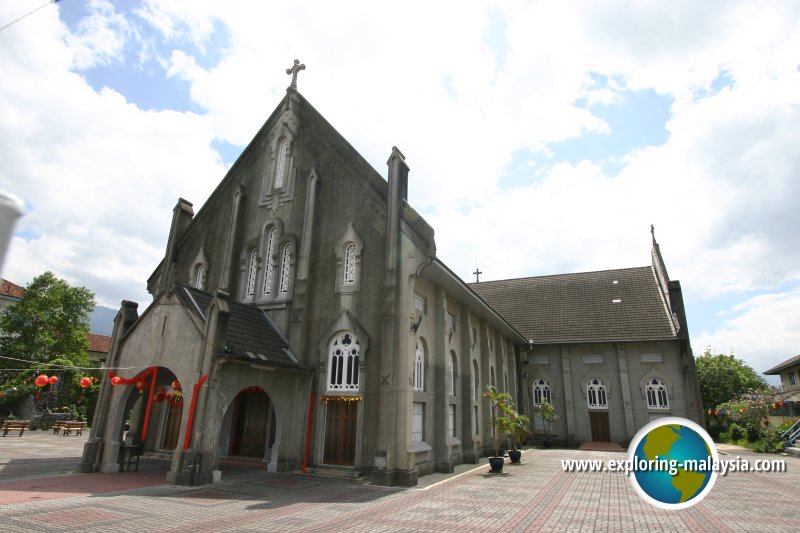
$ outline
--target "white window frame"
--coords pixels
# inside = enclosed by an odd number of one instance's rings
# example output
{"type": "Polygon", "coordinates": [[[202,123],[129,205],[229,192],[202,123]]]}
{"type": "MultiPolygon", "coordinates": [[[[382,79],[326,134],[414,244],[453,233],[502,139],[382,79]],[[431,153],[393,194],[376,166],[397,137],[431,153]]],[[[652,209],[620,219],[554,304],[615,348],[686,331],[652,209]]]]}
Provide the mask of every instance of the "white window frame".
{"type": "Polygon", "coordinates": [[[279,294],[283,296],[289,294],[290,280],[292,273],[291,261],[292,247],[292,243],[290,242],[284,245],[282,252],[280,276],[279,294]]]}
{"type": "Polygon", "coordinates": [[[412,382],[412,387],[414,391],[425,391],[425,352],[424,345],[421,341],[417,341],[415,348],[415,355],[412,382]]]}
{"type": "Polygon", "coordinates": [[[669,409],[669,403],[667,385],[662,379],[655,377],[647,378],[646,387],[646,396],[648,409],[669,409]]]}
{"type": "Polygon", "coordinates": [[[346,246],[344,256],[344,274],[343,285],[351,285],[355,283],[357,274],[356,271],[356,262],[357,248],[355,243],[351,243],[346,246]]]}
{"type": "Polygon", "coordinates": [[[608,409],[608,398],[606,386],[602,380],[598,378],[591,378],[587,384],[587,404],[589,409],[600,410],[608,409]]]}
{"type": "Polygon", "coordinates": [[[206,273],[204,264],[200,263],[196,267],[194,284],[196,289],[204,290],[205,282],[205,277],[206,273]]]}
{"type": "Polygon", "coordinates": [[[425,404],[422,402],[413,402],[412,407],[412,442],[424,442],[424,430],[425,404]]]}
{"type": "Polygon", "coordinates": [[[447,377],[447,387],[449,396],[455,396],[455,381],[454,376],[455,372],[454,365],[454,360],[453,354],[450,354],[448,358],[447,377]]]}
{"type": "Polygon", "coordinates": [[[534,380],[532,389],[533,395],[533,407],[541,407],[543,399],[552,405],[552,398],[551,389],[549,383],[542,378],[534,380]]]}
{"type": "Polygon", "coordinates": [[[265,273],[262,288],[262,296],[267,296],[271,294],[273,289],[274,268],[273,259],[274,252],[277,239],[278,229],[274,225],[269,231],[266,238],[265,265],[264,269],[265,273]]]}
{"type": "Polygon", "coordinates": [[[248,266],[248,273],[246,289],[246,296],[250,297],[254,296],[257,276],[258,260],[257,253],[257,249],[254,248],[251,252],[249,261],[248,266]]]}
{"type": "Polygon", "coordinates": [[[288,164],[288,152],[289,142],[288,138],[283,138],[279,143],[276,166],[276,171],[274,183],[274,189],[280,189],[284,187],[286,179],[286,175],[288,164]]]}
{"type": "Polygon", "coordinates": [[[414,294],[414,301],[415,309],[424,315],[426,313],[426,309],[427,305],[426,298],[418,294],[414,294]]]}
{"type": "Polygon", "coordinates": [[[358,338],[351,331],[345,331],[336,335],[329,343],[327,391],[340,391],[344,390],[353,391],[359,390],[360,354],[360,344],[358,338]]]}

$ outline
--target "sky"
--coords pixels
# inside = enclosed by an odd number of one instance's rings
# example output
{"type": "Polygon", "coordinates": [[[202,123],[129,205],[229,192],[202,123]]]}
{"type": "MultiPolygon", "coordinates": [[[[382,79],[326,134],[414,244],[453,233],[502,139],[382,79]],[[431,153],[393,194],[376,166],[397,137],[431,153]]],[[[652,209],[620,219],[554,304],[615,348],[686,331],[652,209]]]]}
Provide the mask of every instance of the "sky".
{"type": "MultiPolygon", "coordinates": [[[[800,352],[800,64],[800,3],[792,1],[677,0],[541,1],[334,2],[320,1],[264,2],[193,0],[149,1],[63,0],[46,6],[0,32],[0,188],[25,202],[1,275],[22,286],[45,270],[95,291],[99,305],[117,308],[123,298],[149,304],[146,280],[164,255],[172,210],[180,196],[194,203],[196,212],[285,94],[291,80],[285,71],[296,57],[308,67],[299,75],[298,90],[384,176],[392,145],[401,148],[410,167],[409,201],[436,230],[437,255],[467,282],[478,265],[487,280],[650,265],[651,223],[672,279],[681,280],[694,352],[733,353],[760,372],[800,352]]],[[[0,0],[0,27],[45,4],[45,0],[0,0]]]]}

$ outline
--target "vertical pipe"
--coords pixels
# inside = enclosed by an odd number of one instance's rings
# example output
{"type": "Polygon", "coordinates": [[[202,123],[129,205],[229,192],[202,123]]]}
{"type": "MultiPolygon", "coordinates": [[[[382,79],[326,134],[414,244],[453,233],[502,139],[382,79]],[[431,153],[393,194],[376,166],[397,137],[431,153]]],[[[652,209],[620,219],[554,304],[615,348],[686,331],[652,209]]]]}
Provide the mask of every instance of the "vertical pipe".
{"type": "Polygon", "coordinates": [[[149,426],[149,421],[153,399],[154,393],[157,374],[157,367],[153,366],[151,369],[152,374],[151,378],[151,382],[145,416],[144,425],[141,438],[143,444],[145,444],[149,426]]]}
{"type": "Polygon", "coordinates": [[[192,397],[185,435],[183,449],[186,450],[189,448],[191,440],[194,417],[196,407],[196,403],[200,387],[204,384],[208,377],[208,374],[204,374],[196,385],[195,383],[192,397]]]}
{"type": "Polygon", "coordinates": [[[313,417],[315,401],[315,394],[312,392],[310,396],[309,413],[308,418],[304,457],[301,471],[303,473],[307,473],[308,458],[310,447],[311,436],[313,417]]]}

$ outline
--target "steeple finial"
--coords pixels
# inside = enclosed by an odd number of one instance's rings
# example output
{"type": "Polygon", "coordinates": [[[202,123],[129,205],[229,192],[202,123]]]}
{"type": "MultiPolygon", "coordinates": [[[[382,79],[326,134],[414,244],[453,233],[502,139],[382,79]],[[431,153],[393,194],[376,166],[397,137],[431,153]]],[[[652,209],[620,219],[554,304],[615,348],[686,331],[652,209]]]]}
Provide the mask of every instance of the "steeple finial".
{"type": "Polygon", "coordinates": [[[295,59],[292,67],[285,70],[287,75],[292,75],[292,81],[289,89],[297,89],[297,78],[298,72],[306,68],[305,64],[301,64],[298,59],[295,59]]]}
{"type": "Polygon", "coordinates": [[[654,233],[654,226],[652,223],[650,229],[652,240],[653,245],[657,244],[656,243],[656,241],[654,233]]]}
{"type": "Polygon", "coordinates": [[[476,264],[476,269],[473,273],[476,277],[476,283],[478,283],[480,282],[479,277],[479,275],[483,273],[483,272],[478,269],[477,265],[476,264]]]}

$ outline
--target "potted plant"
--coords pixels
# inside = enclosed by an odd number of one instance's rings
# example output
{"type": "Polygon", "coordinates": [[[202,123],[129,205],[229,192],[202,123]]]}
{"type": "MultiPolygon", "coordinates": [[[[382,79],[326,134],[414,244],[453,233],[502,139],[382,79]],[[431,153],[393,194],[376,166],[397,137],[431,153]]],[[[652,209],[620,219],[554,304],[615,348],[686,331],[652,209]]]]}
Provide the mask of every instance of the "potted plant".
{"type": "Polygon", "coordinates": [[[489,458],[492,472],[501,472],[504,464],[504,454],[500,452],[500,443],[502,436],[508,434],[512,431],[511,422],[511,418],[507,416],[512,400],[509,394],[499,392],[495,386],[489,385],[481,396],[488,399],[491,405],[491,419],[490,423],[496,455],[489,458]]]}
{"type": "Polygon", "coordinates": [[[520,415],[516,410],[513,410],[509,413],[511,421],[511,429],[510,433],[512,450],[508,453],[512,463],[520,463],[521,459],[521,452],[518,448],[524,441],[528,434],[530,434],[529,425],[530,421],[528,417],[524,415],[520,415]]]}
{"type": "Polygon", "coordinates": [[[546,400],[542,400],[540,410],[540,414],[544,422],[545,435],[544,442],[545,448],[549,448],[552,444],[550,438],[550,431],[553,423],[559,419],[559,415],[555,411],[554,407],[546,400]]]}

